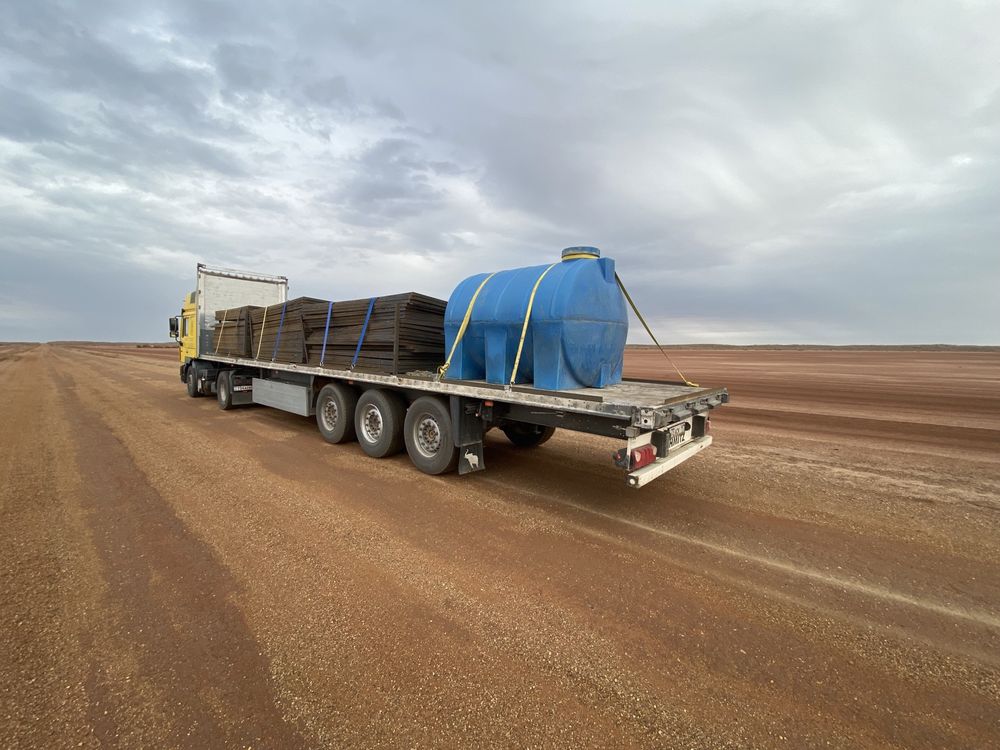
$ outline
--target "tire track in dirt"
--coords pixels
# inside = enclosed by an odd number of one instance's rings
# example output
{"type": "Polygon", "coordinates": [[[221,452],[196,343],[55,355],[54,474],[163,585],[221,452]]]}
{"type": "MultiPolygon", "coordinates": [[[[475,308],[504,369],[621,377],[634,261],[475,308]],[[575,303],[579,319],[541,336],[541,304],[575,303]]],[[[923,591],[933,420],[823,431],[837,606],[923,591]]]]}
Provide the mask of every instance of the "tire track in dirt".
{"type": "MultiPolygon", "coordinates": [[[[289,453],[280,442],[261,441],[253,434],[231,427],[241,412],[221,414],[208,399],[189,400],[185,396],[139,406],[139,412],[158,412],[150,421],[179,425],[192,418],[191,409],[213,416],[189,432],[187,450],[207,457],[210,444],[223,448],[229,460],[205,468],[221,475],[205,482],[206,496],[221,494],[243,452],[232,447],[241,442],[249,448],[260,477],[257,489],[243,491],[241,502],[262,498],[270,492],[293,495],[295,505],[273,516],[266,506],[248,512],[266,514],[269,533],[289,534],[299,549],[282,553],[308,557],[318,570],[343,567],[344,544],[355,568],[359,560],[366,564],[351,577],[369,581],[369,594],[357,594],[351,581],[342,581],[350,593],[379,603],[378,588],[392,593],[402,601],[383,605],[386,611],[398,614],[403,602],[422,616],[419,621],[451,623],[449,629],[477,634],[471,644],[464,634],[450,651],[452,664],[438,666],[437,680],[451,681],[456,665],[470,686],[478,683],[498,716],[487,716],[475,692],[464,699],[461,691],[434,700],[452,706],[461,726],[473,716],[494,731],[492,744],[512,730],[541,742],[572,746],[610,741],[630,745],[658,736],[704,748],[708,740],[679,712],[648,697],[644,679],[609,657],[609,646],[581,620],[574,628],[566,613],[554,613],[548,602],[524,598],[520,593],[485,583],[478,570],[463,565],[442,570],[442,559],[424,543],[402,544],[394,523],[383,527],[381,512],[373,524],[371,509],[351,497],[339,514],[331,508],[317,515],[302,500],[328,487],[329,467],[302,465],[300,450],[289,453]],[[553,724],[545,704],[571,709],[571,716],[553,724]],[[496,596],[518,596],[518,607],[495,609],[496,596]],[[287,453],[299,468],[289,477],[281,464],[287,453]],[[272,489],[271,470],[288,489],[272,489]],[[457,655],[471,647],[472,663],[457,655]],[[312,534],[324,530],[330,535],[311,539],[312,534]],[[585,722],[571,717],[582,710],[585,722]],[[525,717],[535,717],[531,725],[523,723],[525,717]],[[521,670],[509,671],[513,664],[521,665],[521,670]],[[484,673],[479,661],[491,666],[484,673]]],[[[405,653],[390,634],[371,630],[379,615],[355,599],[356,621],[339,621],[350,644],[364,637],[405,653]],[[370,631],[349,635],[361,623],[370,631]]],[[[119,412],[141,392],[124,372],[106,374],[101,397],[105,413],[119,412]]],[[[377,496],[380,501],[394,499],[401,505],[415,501],[409,483],[385,477],[377,496]]],[[[423,739],[434,743],[455,729],[425,707],[412,705],[412,716],[438,730],[423,739]]],[[[377,659],[366,668],[354,667],[365,683],[380,683],[386,666],[377,659]]],[[[321,600],[323,587],[303,579],[296,594],[310,601],[321,600]]],[[[74,357],[67,360],[83,380],[97,372],[74,357]]],[[[280,644],[287,640],[286,623],[281,621],[271,640],[280,644]]],[[[419,632],[425,627],[404,621],[386,626],[419,632]]],[[[422,635],[429,644],[443,639],[436,626],[422,635]]],[[[428,675],[421,675],[411,690],[423,695],[428,687],[419,685],[428,675]]],[[[346,468],[354,464],[342,448],[336,452],[346,468]]],[[[325,653],[336,654],[345,644],[327,643],[325,653]]],[[[298,702],[313,699],[298,691],[288,699],[298,702]]],[[[243,412],[254,422],[267,412],[243,412]]],[[[363,471],[347,474],[365,485],[363,471]]],[[[301,600],[287,603],[290,610],[301,609],[301,600]]],[[[331,448],[315,441],[314,448],[331,448]]],[[[312,688],[320,694],[334,691],[312,688]]]]}
{"type": "MultiPolygon", "coordinates": [[[[611,520],[692,544],[703,545],[726,554],[757,562],[762,565],[865,594],[932,611],[947,617],[952,616],[995,627],[999,621],[993,612],[980,609],[973,605],[941,604],[914,594],[910,594],[867,583],[857,577],[850,578],[787,562],[779,558],[762,556],[748,551],[742,551],[707,538],[696,538],[686,534],[604,512],[597,508],[560,500],[563,504],[581,511],[595,514],[611,520]]],[[[555,452],[537,453],[528,458],[523,451],[506,448],[513,458],[536,464],[539,460],[554,467],[562,462],[562,457],[555,452]]],[[[289,420],[296,426],[300,425],[307,431],[312,427],[304,421],[265,411],[263,417],[275,416],[278,421],[289,420]]],[[[846,536],[836,541],[836,544],[857,545],[858,541],[846,536]]],[[[548,494],[557,495],[565,479],[560,477],[558,485],[553,484],[548,494]]],[[[810,530],[816,541],[820,534],[829,535],[830,530],[810,530]]],[[[771,517],[761,517],[762,524],[773,525],[778,519],[771,517]]],[[[607,473],[590,469],[594,479],[599,475],[607,479],[607,473]]],[[[744,512],[739,525],[746,527],[749,520],[744,512]]],[[[699,499],[699,514],[705,510],[703,499],[699,499]]],[[[917,559],[916,555],[905,564],[912,565],[917,559]]],[[[512,478],[508,477],[494,482],[509,482],[512,478]]],[[[521,489],[527,494],[534,494],[525,486],[521,489]]],[[[990,590],[990,600],[998,592],[990,590]]],[[[397,458],[397,462],[405,464],[405,460],[397,458]]],[[[504,450],[498,444],[493,449],[504,450]]],[[[750,523],[751,529],[760,524],[750,523]]],[[[476,477],[466,481],[477,481],[476,477]]]]}
{"type": "MultiPolygon", "coordinates": [[[[286,723],[274,702],[267,663],[241,615],[229,600],[240,595],[238,587],[204,543],[192,536],[134,463],[100,416],[79,401],[73,379],[56,368],[54,376],[61,404],[61,414],[73,433],[80,480],[85,492],[80,500],[106,584],[107,607],[119,615],[112,620],[110,636],[119,651],[128,651],[134,659],[130,688],[102,663],[92,664],[87,683],[90,722],[101,746],[130,746],[129,732],[115,712],[128,713],[129,690],[147,691],[161,713],[161,741],[172,746],[234,746],[297,747],[303,745],[295,729],[286,723]]],[[[88,634],[89,648],[95,649],[96,634],[88,634]]]]}
{"type": "MultiPolygon", "coordinates": [[[[335,453],[337,457],[336,464],[349,462],[341,457],[345,454],[350,455],[358,448],[349,446],[331,448],[318,443],[316,437],[307,421],[267,412],[245,412],[238,417],[231,414],[223,414],[215,411],[214,404],[207,404],[203,401],[189,401],[182,399],[171,398],[170,402],[176,406],[170,410],[171,414],[162,421],[178,422],[184,419],[182,412],[190,412],[193,405],[198,413],[210,418],[201,421],[196,429],[192,422],[192,430],[208,430],[216,435],[216,439],[222,439],[226,434],[230,443],[241,431],[231,427],[227,429],[224,424],[234,425],[233,418],[243,421],[252,421],[257,425],[264,423],[287,426],[292,437],[269,444],[254,436],[245,436],[244,445],[246,451],[255,456],[265,470],[285,477],[286,481],[301,483],[305,478],[318,485],[324,480],[324,472],[332,467],[323,467],[324,461],[320,460],[314,464],[308,461],[304,463],[302,459],[318,457],[322,449],[326,448],[325,455],[335,453]],[[296,455],[301,460],[295,461],[296,455]]],[[[342,498],[354,507],[357,512],[370,514],[374,512],[389,525],[392,534],[396,536],[411,536],[416,543],[421,534],[431,533],[417,511],[413,510],[407,511],[407,505],[411,505],[418,499],[413,497],[404,501],[404,497],[391,490],[392,485],[399,482],[400,474],[407,474],[405,459],[373,462],[360,458],[375,474],[374,480],[386,488],[379,500],[388,503],[388,507],[382,507],[382,502],[372,507],[370,498],[359,502],[352,497],[342,498]]],[[[889,684],[874,680],[871,671],[865,671],[859,664],[857,674],[852,677],[850,669],[836,679],[848,684],[866,684],[862,692],[872,691],[871,700],[878,703],[879,695],[884,702],[888,693],[895,695],[899,705],[903,705],[908,701],[917,700],[917,696],[922,696],[920,700],[933,701],[932,695],[944,688],[948,684],[949,680],[932,689],[929,685],[919,687],[911,682],[903,692],[898,693],[899,688],[889,688],[889,684]]],[[[953,696],[949,703],[948,715],[952,716],[954,721],[960,721],[971,727],[975,725],[975,715],[988,710],[989,703],[965,693],[959,690],[953,696]],[[956,709],[964,704],[965,709],[956,709]]],[[[471,532],[477,525],[481,528],[475,534],[474,546],[479,549],[478,562],[481,566],[484,561],[482,549],[496,545],[499,551],[501,540],[492,541],[493,535],[483,535],[489,524],[475,523],[472,510],[457,505],[463,498],[457,497],[447,510],[450,520],[457,515],[470,517],[469,526],[471,532]]],[[[621,575],[641,578],[633,590],[630,586],[622,590],[623,596],[637,590],[649,595],[656,588],[651,580],[645,580],[650,576],[671,576],[670,572],[659,570],[654,564],[647,577],[643,572],[652,565],[648,558],[640,565],[627,566],[621,570],[621,575]]],[[[676,654],[662,652],[665,634],[661,632],[640,631],[636,631],[634,623],[621,634],[629,633],[628,639],[634,643],[647,644],[639,647],[650,649],[650,654],[660,651],[657,659],[676,659],[676,654]]],[[[531,557],[535,559],[538,569],[551,573],[560,558],[568,555],[570,559],[578,553],[572,552],[572,546],[564,549],[559,546],[562,556],[553,553],[552,558],[543,562],[539,557],[545,557],[534,548],[546,543],[552,544],[551,539],[546,542],[529,538],[524,544],[518,543],[519,554],[524,555],[526,549],[532,549],[531,557]]],[[[660,601],[670,601],[674,607],[682,612],[697,613],[698,607],[692,598],[693,592],[685,595],[676,589],[657,591],[657,597],[662,597],[660,601]],[[686,607],[680,603],[686,599],[690,602],[686,607]]],[[[583,593],[577,588],[578,584],[567,582],[564,594],[556,600],[571,608],[575,599],[583,593]]],[[[729,684],[725,689],[729,691],[732,701],[737,704],[744,700],[747,705],[753,705],[753,699],[748,697],[734,684],[729,684]]],[[[629,599],[625,598],[620,602],[603,606],[608,614],[620,613],[629,607],[629,599]]],[[[472,502],[482,502],[482,488],[476,481],[469,484],[472,502]]],[[[848,633],[841,627],[835,638],[842,643],[858,639],[860,635],[848,633]]],[[[794,649],[797,653],[808,654],[813,649],[821,651],[825,648],[817,642],[807,649],[802,644],[801,649],[794,649]]],[[[601,564],[597,568],[607,567],[606,575],[619,566],[609,566],[606,554],[600,553],[601,564]]],[[[901,658],[912,665],[919,663],[919,659],[909,655],[902,657],[894,653],[889,660],[901,658]]],[[[753,620],[759,619],[760,615],[755,612],[759,605],[755,605],[742,611],[753,620]]],[[[754,640],[744,637],[744,644],[755,643],[770,640],[767,636],[759,635],[754,640]]],[[[494,574],[508,579],[512,571],[504,570],[502,566],[496,569],[494,574]]],[[[851,659],[845,654],[839,657],[831,657],[833,663],[844,664],[851,659]]],[[[524,496],[527,492],[526,487],[515,489],[510,493],[511,497],[524,496]]],[[[784,641],[788,641],[791,634],[788,630],[790,622],[786,622],[778,629],[785,632],[784,641]]],[[[526,588],[538,584],[530,575],[521,585],[526,588]]],[[[711,684],[716,680],[711,675],[703,673],[700,678],[707,684],[711,684]]],[[[449,543],[467,547],[460,538],[450,538],[449,543]]],[[[353,474],[349,482],[361,481],[361,486],[368,483],[361,480],[361,475],[353,474]]],[[[869,717],[873,725],[885,720],[874,714],[869,717]]],[[[654,609],[650,614],[663,618],[667,613],[654,609]]],[[[545,584],[549,599],[554,594],[550,584],[545,584]]],[[[863,661],[866,657],[866,649],[861,649],[858,655],[863,661]]],[[[718,623],[720,631],[726,632],[726,624],[718,623]]],[[[761,699],[758,695],[756,711],[761,711],[760,703],[761,699]]],[[[934,672],[939,672],[942,667],[940,663],[934,666],[934,672]]],[[[700,589],[698,594],[703,597],[711,595],[700,589]]],[[[433,567],[430,561],[426,561],[421,567],[433,567]]],[[[728,652],[726,646],[718,644],[722,652],[728,652]]],[[[114,391],[127,386],[122,381],[114,391]]],[[[785,712],[790,710],[789,703],[783,704],[785,712]]],[[[600,585],[601,597],[607,596],[600,585]]],[[[573,494],[575,488],[569,487],[568,493],[573,494]]],[[[877,648],[886,649],[885,644],[879,644],[877,648]]],[[[581,486],[580,490],[586,497],[587,493],[581,486]]],[[[616,546],[622,545],[620,540],[615,542],[616,546]]],[[[434,484],[440,484],[443,480],[437,480],[434,484]]],[[[810,593],[807,589],[804,593],[807,597],[810,593]]],[[[465,556],[474,555],[466,551],[465,556]]],[[[692,678],[690,684],[694,684],[696,680],[692,678]]],[[[810,707],[815,711],[815,703],[810,707]]],[[[678,634],[674,632],[673,637],[677,638],[678,634]]],[[[845,670],[842,665],[838,670],[845,670]]],[[[526,562],[522,556],[521,563],[526,562]]],[[[848,653],[854,648],[848,648],[848,653]]],[[[509,529],[503,533],[510,533],[509,529]]],[[[526,475],[532,472],[527,470],[526,475]]],[[[588,567],[594,564],[589,562],[588,567]]],[[[448,482],[444,480],[446,487],[448,482]]],[[[901,634],[905,638],[905,633],[901,634]]]]}
{"type": "MultiPolygon", "coordinates": [[[[706,462],[684,465],[671,474],[671,483],[654,488],[652,501],[633,493],[615,496],[614,487],[603,478],[575,468],[571,474],[559,468],[571,464],[575,444],[556,443],[530,455],[502,445],[490,445],[490,472],[465,479],[473,484],[481,482],[511,490],[512,503],[520,493],[628,524],[634,523],[692,543],[732,550],[744,550],[747,555],[769,562],[774,569],[794,567],[849,584],[854,584],[897,597],[897,601],[932,599],[928,594],[956,581],[969,583],[964,596],[952,606],[979,612],[992,619],[996,612],[981,612],[986,605],[1000,601],[1000,580],[982,574],[982,558],[940,551],[928,559],[926,544],[893,538],[873,549],[869,529],[849,529],[810,519],[796,519],[720,501],[715,493],[705,491],[706,482],[722,483],[741,469],[737,466],[720,466],[722,450],[712,456],[716,468],[709,469],[706,462]],[[891,589],[882,582],[888,579],[896,584],[891,589]]],[[[817,495],[813,487],[795,487],[795,494],[817,495]]],[[[780,478],[771,474],[770,485],[780,487],[780,478]]]]}
{"type": "MultiPolygon", "coordinates": [[[[995,611],[972,606],[937,601],[849,578],[770,556],[765,556],[731,546],[684,534],[592,508],[585,505],[537,493],[532,493],[526,488],[520,488],[520,492],[534,494],[536,498],[553,503],[621,525],[683,544],[702,548],[717,554],[834,588],[877,599],[934,614],[950,620],[956,620],[984,627],[993,635],[1000,634],[1000,615],[995,611]]],[[[976,654],[977,658],[985,659],[1000,667],[1000,655],[990,649],[976,654]]]]}
{"type": "MultiPolygon", "coordinates": [[[[781,477],[767,477],[771,459],[759,458],[752,477],[721,448],[671,474],[652,494],[627,493],[614,473],[603,470],[609,442],[558,436],[545,449],[524,455],[490,437],[487,474],[464,477],[423,477],[402,458],[370,461],[354,446],[327,446],[307,420],[262,409],[220,413],[210,400],[185,397],[173,363],[152,366],[139,357],[121,357],[111,369],[85,352],[51,350],[55,366],[75,381],[85,420],[111,432],[147,484],[234,579],[232,599],[269,660],[277,701],[316,746],[409,744],[524,745],[887,747],[986,746],[996,734],[999,679],[988,657],[986,626],[950,618],[764,565],[726,549],[824,573],[845,548],[854,567],[833,576],[950,603],[940,584],[964,568],[961,544],[950,557],[916,537],[906,544],[872,544],[871,530],[883,524],[877,504],[847,530],[843,518],[820,514],[809,524],[782,516],[793,500],[781,477]],[[904,576],[908,562],[922,551],[929,559],[904,576]]],[[[954,595],[959,603],[974,603],[992,589],[986,584],[954,595]]],[[[824,484],[806,477],[795,492],[824,498],[824,484]]],[[[748,425],[732,432],[743,451],[753,451],[748,425]]],[[[959,517],[947,506],[928,519],[937,525],[959,517]]],[[[981,528],[962,543],[967,547],[987,537],[981,528]]]]}
{"type": "Polygon", "coordinates": [[[18,354],[0,361],[0,386],[4,393],[4,440],[0,440],[0,624],[0,747],[19,748],[97,745],[87,721],[85,685],[89,659],[76,641],[74,624],[84,618],[87,601],[76,598],[84,588],[80,572],[86,540],[78,524],[61,500],[59,480],[67,462],[53,438],[59,433],[54,406],[46,397],[51,391],[45,370],[28,347],[10,347],[18,354]]]}

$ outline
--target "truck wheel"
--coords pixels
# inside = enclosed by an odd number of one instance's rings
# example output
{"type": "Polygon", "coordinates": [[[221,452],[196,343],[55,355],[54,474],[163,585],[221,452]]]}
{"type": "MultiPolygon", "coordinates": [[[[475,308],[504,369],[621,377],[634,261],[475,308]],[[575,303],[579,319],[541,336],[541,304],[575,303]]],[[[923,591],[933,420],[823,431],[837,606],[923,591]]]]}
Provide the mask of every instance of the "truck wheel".
{"type": "Polygon", "coordinates": [[[436,475],[447,473],[456,469],[458,458],[458,451],[455,445],[449,408],[441,399],[430,396],[423,396],[414,401],[406,412],[404,428],[404,436],[407,452],[414,465],[421,471],[427,474],[436,475]]]}
{"type": "Polygon", "coordinates": [[[223,371],[219,373],[217,380],[217,399],[218,405],[221,410],[228,410],[233,408],[232,397],[232,371],[223,371]]]}
{"type": "Polygon", "coordinates": [[[196,398],[202,395],[199,391],[194,367],[189,367],[187,371],[186,382],[187,393],[189,397],[196,398]]]}
{"type": "Polygon", "coordinates": [[[400,452],[403,447],[404,404],[401,398],[393,392],[373,388],[364,392],[358,401],[355,413],[355,428],[360,445],[367,455],[377,458],[386,457],[400,452]]]}
{"type": "Polygon", "coordinates": [[[315,411],[317,424],[322,437],[329,443],[338,444],[352,441],[356,437],[354,417],[358,400],[357,392],[348,386],[337,383],[331,383],[324,386],[318,394],[315,411]]]}
{"type": "Polygon", "coordinates": [[[525,423],[508,423],[501,428],[511,443],[520,448],[530,448],[540,446],[549,440],[555,432],[555,427],[529,424],[525,423]]]}

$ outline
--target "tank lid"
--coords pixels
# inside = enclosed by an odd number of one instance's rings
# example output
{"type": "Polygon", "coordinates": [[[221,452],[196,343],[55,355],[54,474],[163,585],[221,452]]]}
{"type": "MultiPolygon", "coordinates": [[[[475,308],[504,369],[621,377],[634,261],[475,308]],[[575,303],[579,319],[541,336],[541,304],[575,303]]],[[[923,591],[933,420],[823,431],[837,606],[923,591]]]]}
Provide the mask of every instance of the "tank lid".
{"type": "Polygon", "coordinates": [[[598,248],[589,246],[568,247],[562,251],[562,257],[563,261],[577,259],[583,257],[600,258],[600,252],[598,248]]]}

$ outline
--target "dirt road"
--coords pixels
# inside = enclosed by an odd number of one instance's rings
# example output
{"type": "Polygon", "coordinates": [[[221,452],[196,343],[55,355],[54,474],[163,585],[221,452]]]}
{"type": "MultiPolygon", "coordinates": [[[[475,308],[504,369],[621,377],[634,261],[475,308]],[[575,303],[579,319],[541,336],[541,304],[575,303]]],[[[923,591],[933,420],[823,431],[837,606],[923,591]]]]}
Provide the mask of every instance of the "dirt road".
{"type": "MultiPolygon", "coordinates": [[[[714,447],[641,491],[628,490],[610,461],[612,441],[561,434],[541,449],[521,453],[490,433],[486,472],[464,478],[423,476],[402,456],[376,462],[356,447],[326,445],[309,420],[260,408],[220,412],[212,399],[188,399],[177,376],[174,351],[40,346],[0,348],[3,427],[0,442],[0,747],[529,747],[996,747],[1000,737],[1000,353],[681,351],[677,362],[697,381],[730,385],[734,402],[714,414],[714,447]]],[[[652,352],[630,353],[630,374],[661,374],[652,352]]]]}

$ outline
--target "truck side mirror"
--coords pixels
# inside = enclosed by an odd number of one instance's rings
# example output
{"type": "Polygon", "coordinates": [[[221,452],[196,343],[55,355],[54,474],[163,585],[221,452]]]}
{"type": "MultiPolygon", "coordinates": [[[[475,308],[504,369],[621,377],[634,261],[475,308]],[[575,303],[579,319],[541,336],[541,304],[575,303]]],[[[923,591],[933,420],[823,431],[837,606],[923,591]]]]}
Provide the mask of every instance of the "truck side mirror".
{"type": "Polygon", "coordinates": [[[179,335],[179,324],[178,317],[171,317],[169,320],[169,333],[170,337],[176,339],[179,335]]]}

